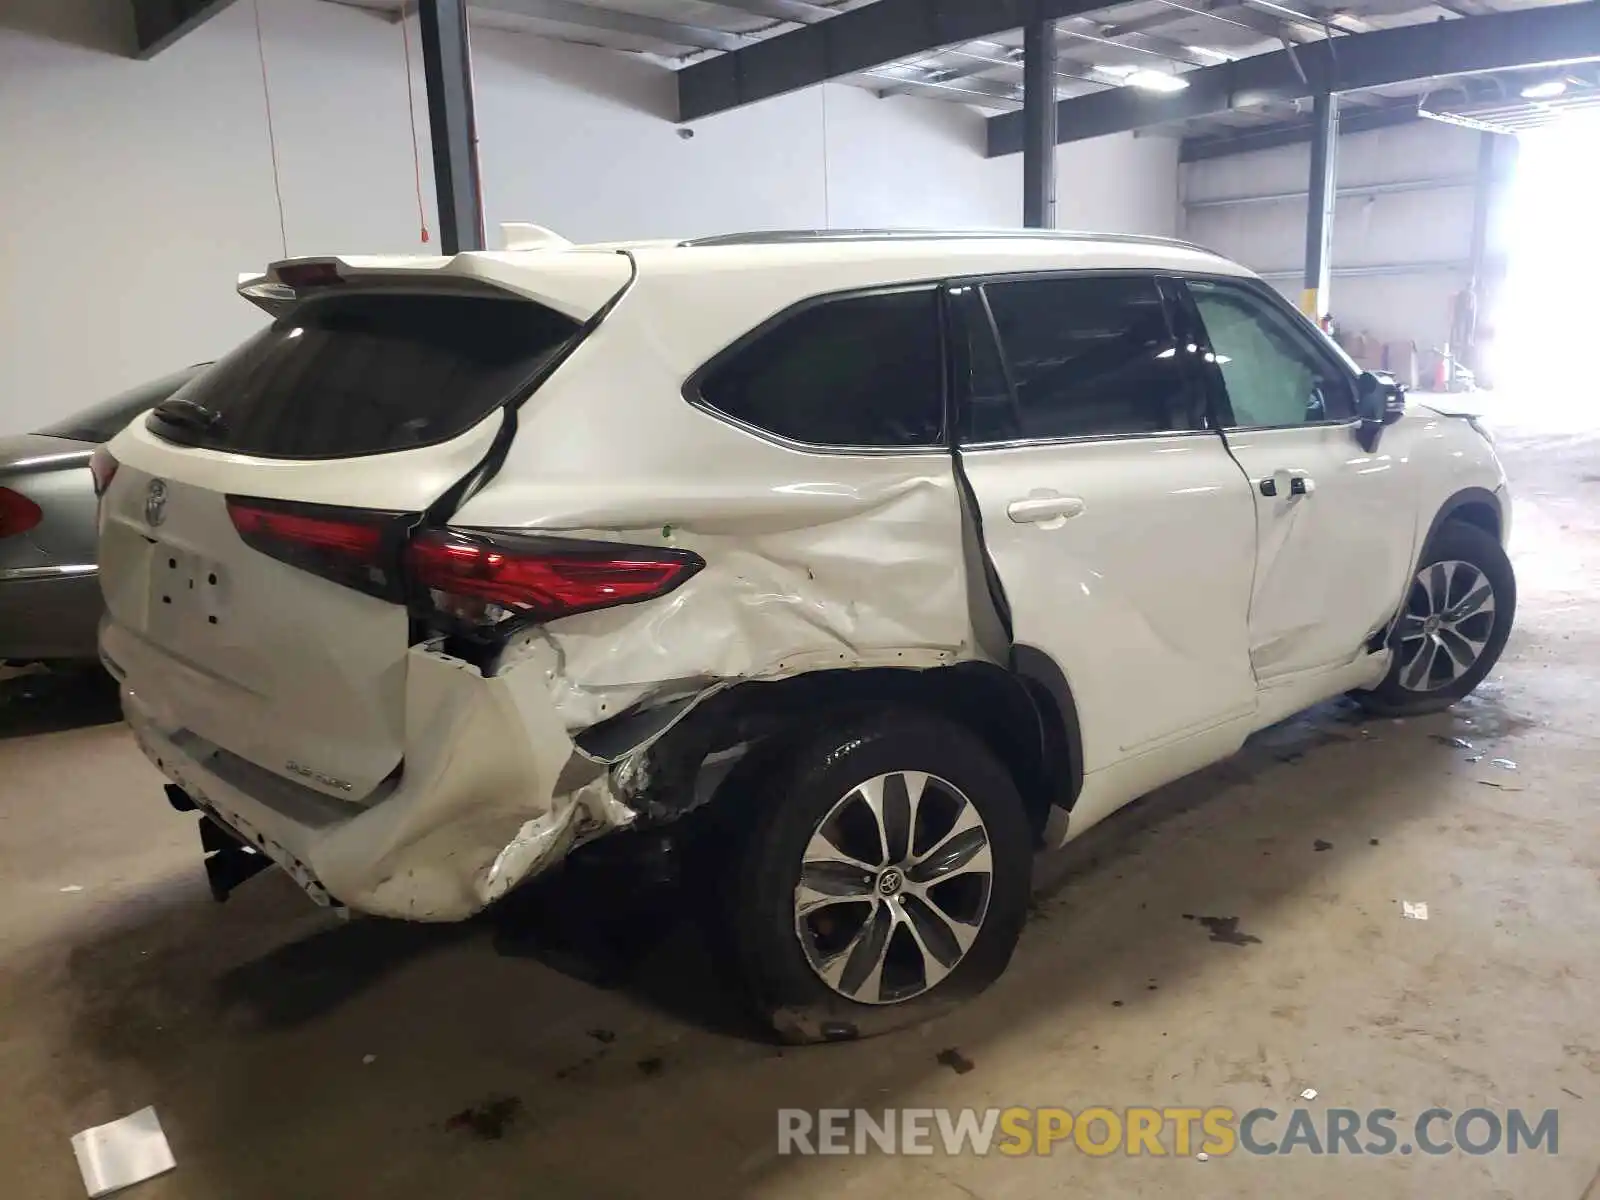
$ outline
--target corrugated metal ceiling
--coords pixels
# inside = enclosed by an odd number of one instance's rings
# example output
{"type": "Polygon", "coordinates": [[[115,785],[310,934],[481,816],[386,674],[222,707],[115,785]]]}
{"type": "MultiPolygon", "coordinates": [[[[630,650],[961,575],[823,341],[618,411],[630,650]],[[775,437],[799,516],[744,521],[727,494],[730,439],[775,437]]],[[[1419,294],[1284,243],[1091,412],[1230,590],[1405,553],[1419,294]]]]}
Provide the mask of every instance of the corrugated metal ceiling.
{"type": "MultiPolygon", "coordinates": [[[[1058,97],[1065,98],[1126,84],[1128,74],[1141,70],[1175,73],[1329,37],[1337,38],[1374,30],[1563,3],[1557,0],[1352,0],[1333,9],[1300,0],[1136,0],[1058,22],[1058,97]]],[[[640,55],[671,67],[679,67],[860,8],[876,0],[470,0],[474,23],[640,55]]],[[[884,95],[908,94],[971,105],[991,113],[1020,108],[1022,72],[1021,30],[931,50],[841,79],[884,95]]],[[[1398,97],[1431,95],[1435,107],[1446,108],[1454,86],[1461,105],[1483,98],[1445,78],[1345,95],[1349,105],[1393,103],[1398,97]]],[[[1233,111],[1187,123],[1168,132],[1199,133],[1280,121],[1298,108],[1287,103],[1233,111]]],[[[1539,120],[1522,106],[1517,73],[1500,76],[1496,121],[1526,124],[1539,120]]],[[[328,0],[332,2],[396,15],[406,0],[328,0]]],[[[1579,97],[1594,86],[1593,72],[1578,70],[1570,90],[1579,97]]]]}

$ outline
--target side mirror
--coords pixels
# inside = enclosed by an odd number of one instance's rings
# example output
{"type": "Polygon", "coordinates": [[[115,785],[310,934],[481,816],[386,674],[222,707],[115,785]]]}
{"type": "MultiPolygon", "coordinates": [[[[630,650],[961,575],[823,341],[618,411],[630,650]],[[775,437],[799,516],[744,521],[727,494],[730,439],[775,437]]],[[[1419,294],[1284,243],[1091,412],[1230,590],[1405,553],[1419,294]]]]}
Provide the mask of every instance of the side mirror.
{"type": "Polygon", "coordinates": [[[1358,384],[1358,414],[1360,421],[1356,436],[1363,449],[1369,453],[1375,451],[1380,441],[1383,428],[1398,421],[1406,411],[1405,388],[1389,374],[1368,371],[1361,374],[1358,384]]]}

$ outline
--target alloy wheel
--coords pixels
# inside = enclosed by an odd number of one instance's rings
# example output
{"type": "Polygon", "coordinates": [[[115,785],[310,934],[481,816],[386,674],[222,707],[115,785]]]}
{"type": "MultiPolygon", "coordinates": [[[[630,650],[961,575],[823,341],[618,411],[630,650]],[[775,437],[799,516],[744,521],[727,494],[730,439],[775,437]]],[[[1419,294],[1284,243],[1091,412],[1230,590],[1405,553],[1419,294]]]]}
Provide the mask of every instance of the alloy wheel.
{"type": "Polygon", "coordinates": [[[1491,583],[1480,568],[1463,560],[1449,560],[1428,565],[1416,574],[1398,629],[1399,683],[1410,692],[1431,692],[1450,686],[1467,674],[1481,657],[1493,631],[1495,618],[1495,596],[1491,583]]]}
{"type": "Polygon", "coordinates": [[[972,948],[987,914],[993,870],[989,833],[976,807],[959,789],[932,774],[904,771],[876,775],[840,798],[816,826],[805,852],[793,898],[796,933],[814,973],[838,995],[863,1004],[893,1004],[921,995],[949,975],[972,948]]]}

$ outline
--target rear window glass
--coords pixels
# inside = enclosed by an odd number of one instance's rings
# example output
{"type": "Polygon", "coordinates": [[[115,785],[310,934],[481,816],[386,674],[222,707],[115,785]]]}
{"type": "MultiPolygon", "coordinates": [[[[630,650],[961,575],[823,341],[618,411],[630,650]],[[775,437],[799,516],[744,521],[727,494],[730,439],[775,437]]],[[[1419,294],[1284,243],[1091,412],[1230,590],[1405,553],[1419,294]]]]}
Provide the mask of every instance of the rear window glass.
{"type": "Polygon", "coordinates": [[[440,442],[461,434],[519,391],[580,328],[573,319],[527,300],[481,296],[353,292],[310,299],[279,318],[161,406],[150,416],[149,429],[167,440],[265,457],[332,458],[395,451],[440,442]]]}
{"type": "Polygon", "coordinates": [[[38,432],[43,435],[97,443],[106,442],[119,433],[136,417],[164,401],[198,373],[202,367],[191,367],[156,380],[143,384],[90,407],[38,432]]]}
{"type": "Polygon", "coordinates": [[[738,349],[711,370],[698,387],[707,405],[737,420],[789,440],[818,446],[893,448],[927,447],[941,444],[942,400],[936,294],[929,288],[836,299],[802,308],[738,349]]]}

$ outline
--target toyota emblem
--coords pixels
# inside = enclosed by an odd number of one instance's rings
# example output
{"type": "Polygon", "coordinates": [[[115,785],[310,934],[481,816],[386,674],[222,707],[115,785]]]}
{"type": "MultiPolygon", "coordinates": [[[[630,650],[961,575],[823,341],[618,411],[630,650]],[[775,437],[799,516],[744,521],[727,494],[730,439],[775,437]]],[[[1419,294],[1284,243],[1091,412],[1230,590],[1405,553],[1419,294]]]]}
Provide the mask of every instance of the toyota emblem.
{"type": "Polygon", "coordinates": [[[147,490],[144,507],[144,514],[147,524],[153,527],[161,525],[165,518],[165,508],[168,496],[167,486],[163,480],[157,478],[150,481],[147,490]]]}

